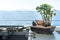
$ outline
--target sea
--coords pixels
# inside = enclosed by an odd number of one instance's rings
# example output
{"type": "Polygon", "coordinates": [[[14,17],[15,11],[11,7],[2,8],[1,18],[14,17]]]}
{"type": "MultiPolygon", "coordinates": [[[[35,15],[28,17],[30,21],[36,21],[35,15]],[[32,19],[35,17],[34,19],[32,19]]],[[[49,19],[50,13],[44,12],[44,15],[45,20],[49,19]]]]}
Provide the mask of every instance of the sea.
{"type": "MultiPolygon", "coordinates": [[[[42,18],[40,14],[36,11],[28,11],[24,10],[26,11],[0,11],[0,25],[26,25],[24,26],[28,25],[26,26],[31,26],[33,21],[36,20],[42,20],[42,18]]],[[[60,11],[58,10],[56,10],[56,17],[55,15],[52,19],[52,21],[51,25],[56,26],[60,26],[60,11]]]]}

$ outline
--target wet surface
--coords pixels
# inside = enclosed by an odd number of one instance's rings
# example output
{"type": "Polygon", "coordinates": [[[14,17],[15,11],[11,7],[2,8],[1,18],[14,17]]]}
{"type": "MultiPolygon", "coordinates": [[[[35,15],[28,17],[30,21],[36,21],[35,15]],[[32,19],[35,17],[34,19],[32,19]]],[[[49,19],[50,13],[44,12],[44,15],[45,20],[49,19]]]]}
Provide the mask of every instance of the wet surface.
{"type": "Polygon", "coordinates": [[[35,34],[35,38],[31,36],[32,37],[28,37],[31,39],[28,40],[60,40],[60,34],[58,32],[54,31],[53,34],[49,35],[45,34],[41,34],[33,33],[35,34]]]}
{"type": "Polygon", "coordinates": [[[60,31],[55,31],[58,32],[60,35],[60,31]]]}

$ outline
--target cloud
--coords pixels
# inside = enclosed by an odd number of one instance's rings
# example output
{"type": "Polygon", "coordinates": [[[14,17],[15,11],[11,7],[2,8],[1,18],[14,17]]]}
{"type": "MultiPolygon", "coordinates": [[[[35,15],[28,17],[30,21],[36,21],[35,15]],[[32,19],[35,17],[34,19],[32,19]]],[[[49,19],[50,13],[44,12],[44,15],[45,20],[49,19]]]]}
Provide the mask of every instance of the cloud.
{"type": "Polygon", "coordinates": [[[31,10],[35,10],[36,6],[40,6],[38,5],[45,3],[52,5],[54,8],[55,9],[60,10],[60,5],[59,7],[60,3],[59,5],[60,1],[58,0],[0,0],[0,10],[13,10],[26,9],[31,10]]]}

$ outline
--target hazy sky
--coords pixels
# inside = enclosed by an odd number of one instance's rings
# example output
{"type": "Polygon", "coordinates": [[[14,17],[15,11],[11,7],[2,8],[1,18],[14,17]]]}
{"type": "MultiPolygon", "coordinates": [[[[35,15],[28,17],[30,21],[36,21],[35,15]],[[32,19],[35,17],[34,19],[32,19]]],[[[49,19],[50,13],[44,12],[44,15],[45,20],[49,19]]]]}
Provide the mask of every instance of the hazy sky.
{"type": "Polygon", "coordinates": [[[46,3],[51,5],[55,8],[53,9],[60,10],[60,0],[0,0],[0,10],[19,10],[23,9],[30,10],[35,10],[36,6],[39,6],[41,4],[46,3]]]}

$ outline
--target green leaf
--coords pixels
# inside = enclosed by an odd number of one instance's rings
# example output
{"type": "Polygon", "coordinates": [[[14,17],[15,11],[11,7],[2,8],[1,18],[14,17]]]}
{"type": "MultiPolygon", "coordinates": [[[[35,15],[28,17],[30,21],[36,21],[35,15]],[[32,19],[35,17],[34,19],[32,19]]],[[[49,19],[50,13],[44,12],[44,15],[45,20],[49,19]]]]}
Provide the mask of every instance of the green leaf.
{"type": "Polygon", "coordinates": [[[37,12],[40,12],[38,13],[42,15],[40,16],[43,16],[45,20],[47,20],[51,18],[56,15],[55,10],[52,10],[52,6],[51,6],[47,4],[43,4],[41,5],[36,7],[37,12]]]}

